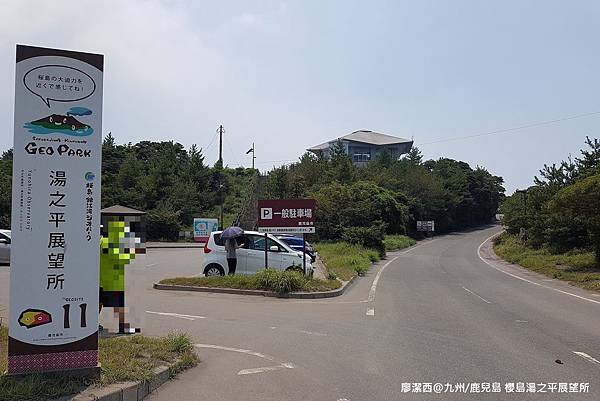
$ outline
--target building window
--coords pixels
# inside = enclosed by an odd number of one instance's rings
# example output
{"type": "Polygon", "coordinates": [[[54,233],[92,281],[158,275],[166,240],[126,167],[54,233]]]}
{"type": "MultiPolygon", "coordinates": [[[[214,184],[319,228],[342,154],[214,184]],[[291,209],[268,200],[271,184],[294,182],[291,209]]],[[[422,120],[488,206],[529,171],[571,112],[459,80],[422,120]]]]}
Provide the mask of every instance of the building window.
{"type": "Polygon", "coordinates": [[[359,152],[355,152],[353,155],[353,161],[356,162],[366,162],[370,161],[371,157],[371,154],[369,153],[359,152]]]}

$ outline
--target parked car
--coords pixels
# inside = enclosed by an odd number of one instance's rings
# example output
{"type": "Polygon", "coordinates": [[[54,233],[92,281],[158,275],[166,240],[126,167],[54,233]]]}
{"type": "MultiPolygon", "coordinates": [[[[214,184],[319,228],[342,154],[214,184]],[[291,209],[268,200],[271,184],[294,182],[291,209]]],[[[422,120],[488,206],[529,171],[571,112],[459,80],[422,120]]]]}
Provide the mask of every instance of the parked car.
{"type": "MultiPolygon", "coordinates": [[[[237,263],[236,274],[252,275],[265,268],[265,234],[253,231],[248,231],[241,237],[237,238],[238,244],[245,244],[237,250],[237,263]]],[[[288,270],[302,270],[302,252],[298,252],[276,237],[268,234],[268,267],[281,271],[288,270]]],[[[204,258],[202,271],[205,276],[224,276],[228,271],[224,242],[220,237],[221,231],[211,232],[208,242],[204,245],[204,258]]],[[[312,277],[312,264],[307,259],[306,268],[306,274],[312,277]]]]}
{"type": "Polygon", "coordinates": [[[0,230],[0,263],[10,263],[11,236],[11,230],[0,230]]]}
{"type": "MultiPolygon", "coordinates": [[[[284,242],[288,245],[293,249],[299,252],[303,252],[303,245],[304,239],[302,238],[287,234],[282,235],[277,235],[277,238],[284,242]]],[[[310,258],[312,264],[316,261],[316,252],[311,244],[306,240],[306,253],[310,258]]]]}

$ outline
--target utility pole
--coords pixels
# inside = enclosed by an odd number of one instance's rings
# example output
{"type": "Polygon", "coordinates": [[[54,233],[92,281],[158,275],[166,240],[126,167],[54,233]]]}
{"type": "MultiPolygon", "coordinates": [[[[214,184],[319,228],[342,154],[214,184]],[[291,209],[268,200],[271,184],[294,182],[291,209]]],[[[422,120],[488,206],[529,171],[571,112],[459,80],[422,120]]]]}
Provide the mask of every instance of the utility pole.
{"type": "Polygon", "coordinates": [[[224,228],[224,203],[223,188],[224,186],[222,182],[223,157],[222,155],[223,139],[223,134],[225,131],[224,127],[221,124],[217,130],[219,134],[219,158],[217,163],[218,169],[219,188],[220,204],[220,214],[219,225],[221,230],[225,229],[224,228]]]}
{"type": "Polygon", "coordinates": [[[223,143],[223,134],[225,131],[224,127],[221,124],[217,130],[217,131],[219,134],[219,163],[222,167],[223,165],[222,151],[223,143]]]}

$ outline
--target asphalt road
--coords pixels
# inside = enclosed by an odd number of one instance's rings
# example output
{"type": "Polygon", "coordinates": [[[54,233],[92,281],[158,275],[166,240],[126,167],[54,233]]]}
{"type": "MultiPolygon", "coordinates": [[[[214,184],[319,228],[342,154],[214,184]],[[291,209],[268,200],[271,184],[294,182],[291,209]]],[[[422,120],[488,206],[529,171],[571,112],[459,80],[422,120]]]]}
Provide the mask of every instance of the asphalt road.
{"type": "MultiPolygon", "coordinates": [[[[600,400],[600,296],[490,259],[484,241],[500,229],[493,227],[466,233],[448,235],[424,242],[407,251],[391,254],[351,287],[342,297],[326,300],[291,300],[217,294],[155,291],[150,285],[160,278],[199,273],[201,249],[151,250],[132,272],[139,314],[144,316],[143,328],[146,334],[157,335],[179,330],[189,333],[203,362],[149,396],[150,401],[197,400],[223,401],[282,400],[348,401],[369,400],[600,400]],[[403,383],[440,383],[443,392],[459,383],[470,385],[467,393],[425,393],[403,392],[403,383]],[[542,384],[557,383],[554,392],[547,385],[544,393],[506,393],[505,384],[536,383],[536,390],[543,390],[542,384]],[[501,392],[481,394],[472,392],[471,383],[501,383],[501,392]],[[558,392],[559,383],[582,383],[589,383],[589,393],[558,392]]],[[[0,270],[0,294],[5,293],[4,272],[0,270]]]]}
{"type": "Polygon", "coordinates": [[[165,333],[175,328],[190,333],[203,361],[199,366],[158,390],[149,400],[244,400],[452,400],[512,400],[596,400],[600,399],[600,364],[586,357],[600,359],[600,298],[561,283],[490,261],[491,267],[478,256],[478,245],[500,229],[490,228],[466,233],[449,235],[425,242],[409,251],[392,255],[359,281],[341,298],[317,301],[297,301],[196,293],[148,292],[147,311],[163,313],[175,313],[187,316],[146,314],[147,333],[165,333]],[[402,383],[490,383],[501,383],[503,392],[486,394],[468,393],[402,393],[402,383]],[[550,386],[545,393],[506,393],[505,383],[536,383],[536,390],[542,390],[541,383],[589,383],[589,393],[550,393],[550,386]],[[383,266],[376,288],[372,285],[383,266]]]}

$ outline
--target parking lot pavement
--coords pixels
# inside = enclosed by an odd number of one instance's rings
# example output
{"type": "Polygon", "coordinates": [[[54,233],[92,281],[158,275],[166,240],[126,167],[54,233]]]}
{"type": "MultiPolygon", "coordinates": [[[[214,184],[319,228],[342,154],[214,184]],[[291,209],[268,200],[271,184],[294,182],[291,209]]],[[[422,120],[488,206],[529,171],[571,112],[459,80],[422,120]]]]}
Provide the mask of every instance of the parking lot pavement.
{"type": "Polygon", "coordinates": [[[146,245],[147,248],[202,248],[205,244],[193,242],[147,242],[146,245]]]}
{"type": "MultiPolygon", "coordinates": [[[[464,394],[444,394],[432,397],[402,393],[402,383],[487,383],[492,382],[589,383],[589,392],[568,398],[563,394],[543,394],[544,400],[600,400],[600,370],[597,338],[600,331],[598,305],[499,272],[480,260],[477,251],[480,244],[499,229],[490,228],[466,233],[452,234],[422,243],[410,250],[396,253],[379,263],[340,297],[322,300],[298,300],[224,294],[152,290],[152,283],[166,277],[200,275],[201,249],[153,249],[125,274],[136,285],[125,299],[136,299],[137,310],[144,314],[143,334],[163,335],[175,330],[187,333],[196,347],[202,362],[173,381],[167,383],[150,396],[150,401],[195,400],[225,401],[300,400],[421,400],[426,399],[465,400],[464,394]]],[[[489,400],[512,400],[515,394],[485,394],[489,400]]],[[[518,399],[540,399],[539,395],[521,394],[518,399]]]]}

